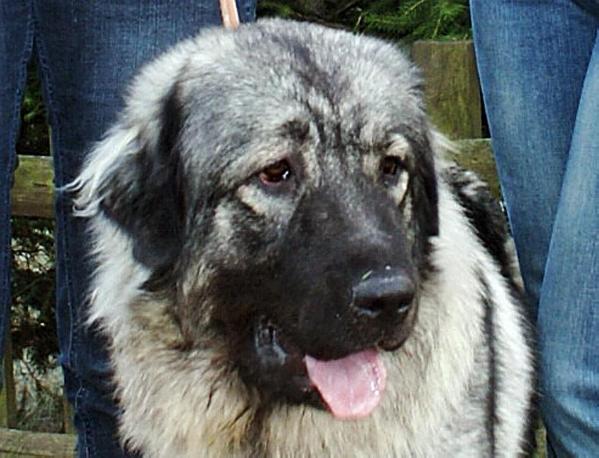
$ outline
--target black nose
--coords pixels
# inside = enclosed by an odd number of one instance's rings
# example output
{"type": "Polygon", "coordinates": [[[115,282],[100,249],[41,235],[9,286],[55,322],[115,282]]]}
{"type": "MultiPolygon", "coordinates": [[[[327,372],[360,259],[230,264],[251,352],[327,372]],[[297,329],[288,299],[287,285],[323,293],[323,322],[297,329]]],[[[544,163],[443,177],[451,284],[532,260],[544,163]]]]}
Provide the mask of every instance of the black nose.
{"type": "Polygon", "coordinates": [[[397,269],[386,268],[379,271],[372,271],[365,274],[358,284],[353,287],[353,300],[352,305],[358,314],[371,318],[375,318],[382,315],[405,313],[409,310],[415,295],[415,285],[410,275],[403,270],[397,269]]]}

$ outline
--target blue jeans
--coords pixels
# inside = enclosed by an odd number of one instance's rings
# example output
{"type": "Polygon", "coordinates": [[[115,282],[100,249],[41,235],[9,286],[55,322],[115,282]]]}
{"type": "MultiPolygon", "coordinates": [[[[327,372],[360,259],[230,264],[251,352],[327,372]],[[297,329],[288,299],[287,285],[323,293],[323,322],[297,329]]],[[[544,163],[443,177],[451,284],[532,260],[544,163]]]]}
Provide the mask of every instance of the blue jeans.
{"type": "Polygon", "coordinates": [[[599,457],[599,34],[599,2],[595,0],[470,0],[478,65],[499,175],[526,287],[530,296],[539,336],[541,409],[548,435],[549,456],[599,457]]]}
{"type": "MultiPolygon", "coordinates": [[[[117,2],[98,0],[73,1],[61,0],[0,0],[0,356],[9,315],[10,179],[15,163],[15,143],[19,129],[19,114],[26,78],[27,63],[32,56],[36,59],[42,81],[52,134],[56,186],[63,186],[76,176],[86,152],[114,120],[122,104],[122,93],[136,68],[177,41],[195,34],[204,26],[221,24],[218,0],[159,0],[155,1],[121,0],[117,2]]],[[[71,216],[72,203],[67,196],[59,195],[56,202],[57,292],[56,305],[61,363],[64,370],[66,395],[75,407],[75,425],[78,431],[78,456],[113,457],[123,456],[116,438],[115,420],[118,413],[113,399],[104,340],[94,331],[81,326],[89,269],[85,261],[88,245],[82,221],[71,216]]],[[[255,0],[237,0],[241,21],[254,20],[255,0]]]]}

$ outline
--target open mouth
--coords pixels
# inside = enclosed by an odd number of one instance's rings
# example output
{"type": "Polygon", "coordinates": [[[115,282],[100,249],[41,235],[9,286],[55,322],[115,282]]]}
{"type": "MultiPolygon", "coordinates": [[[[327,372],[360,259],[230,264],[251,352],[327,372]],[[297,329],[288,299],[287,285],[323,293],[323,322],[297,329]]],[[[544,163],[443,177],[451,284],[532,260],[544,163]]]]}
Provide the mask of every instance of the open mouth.
{"type": "Polygon", "coordinates": [[[304,352],[292,342],[267,317],[260,317],[254,324],[249,349],[239,355],[240,373],[245,382],[255,386],[263,393],[273,398],[282,398],[293,403],[305,403],[328,410],[335,418],[346,420],[362,418],[371,414],[381,401],[385,389],[386,379],[386,369],[380,355],[381,350],[389,351],[398,348],[403,342],[404,338],[393,338],[383,339],[374,346],[356,351],[337,359],[321,360],[304,352]]]}

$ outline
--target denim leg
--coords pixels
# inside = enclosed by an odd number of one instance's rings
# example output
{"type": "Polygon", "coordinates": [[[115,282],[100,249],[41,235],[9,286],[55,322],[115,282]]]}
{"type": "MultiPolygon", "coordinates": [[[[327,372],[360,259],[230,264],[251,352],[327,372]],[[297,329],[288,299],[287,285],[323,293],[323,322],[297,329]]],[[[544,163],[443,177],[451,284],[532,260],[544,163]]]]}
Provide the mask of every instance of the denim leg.
{"type": "Polygon", "coordinates": [[[597,146],[588,146],[597,137],[588,126],[599,123],[597,96],[590,95],[598,75],[595,68],[596,37],[599,20],[589,7],[596,1],[575,2],[568,0],[470,0],[478,66],[500,179],[524,279],[538,322],[541,354],[541,407],[549,434],[549,442],[566,455],[566,449],[578,456],[599,456],[599,451],[588,437],[599,434],[599,397],[597,389],[598,376],[599,320],[592,308],[597,306],[597,189],[598,183],[597,146]],[[580,153],[580,144],[586,145],[580,153]]]}
{"type": "Polygon", "coordinates": [[[581,92],[595,38],[597,19],[589,15],[569,0],[471,0],[471,9],[477,61],[501,185],[526,287],[536,313],[550,239],[581,92]]]}
{"type": "MultiPolygon", "coordinates": [[[[128,81],[139,66],[179,40],[196,34],[202,27],[221,24],[220,13],[216,0],[165,0],[148,2],[133,0],[114,2],[91,0],[76,2],[64,0],[35,0],[34,14],[36,22],[36,49],[51,124],[56,186],[63,186],[77,175],[86,152],[116,118],[116,114],[122,106],[122,94],[128,81]]],[[[111,370],[106,352],[106,342],[99,334],[82,326],[90,266],[86,259],[89,246],[83,221],[71,216],[71,196],[59,194],[56,203],[57,231],[57,313],[61,363],[64,369],[66,394],[75,407],[75,422],[78,432],[78,456],[111,457],[122,456],[116,437],[117,408],[114,402],[110,382],[111,370]]],[[[238,5],[243,20],[253,19],[255,3],[245,0],[238,5]]]]}
{"type": "MultiPolygon", "coordinates": [[[[10,284],[11,251],[10,246],[11,235],[10,224],[10,190],[12,182],[12,175],[15,165],[15,147],[20,125],[20,108],[26,81],[27,65],[32,51],[33,33],[33,23],[30,2],[24,1],[0,0],[0,362],[2,358],[6,332],[8,328],[11,301],[10,284]]],[[[0,377],[0,389],[2,381],[0,377]]]]}
{"type": "Polygon", "coordinates": [[[543,412],[554,456],[599,457],[599,134],[599,38],[598,34],[582,93],[550,246],[540,300],[538,321],[543,389],[543,412]]]}

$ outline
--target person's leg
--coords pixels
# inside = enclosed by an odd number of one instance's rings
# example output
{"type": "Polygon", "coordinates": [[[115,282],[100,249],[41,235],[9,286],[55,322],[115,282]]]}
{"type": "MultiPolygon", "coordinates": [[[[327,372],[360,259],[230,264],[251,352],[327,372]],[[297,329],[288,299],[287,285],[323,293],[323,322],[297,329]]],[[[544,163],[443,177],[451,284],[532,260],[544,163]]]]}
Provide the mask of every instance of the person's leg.
{"type": "Polygon", "coordinates": [[[551,241],[544,281],[541,291],[538,320],[542,376],[543,412],[553,456],[599,457],[599,38],[598,34],[583,89],[551,241]]]}
{"type": "MultiPolygon", "coordinates": [[[[20,125],[20,110],[27,74],[27,64],[31,55],[33,38],[33,24],[30,1],[22,1],[0,0],[0,362],[2,358],[6,334],[9,325],[10,295],[10,276],[11,260],[10,241],[11,237],[10,224],[10,191],[15,163],[15,147],[20,125]]],[[[0,378],[0,390],[2,379],[0,378]]]]}
{"type": "Polygon", "coordinates": [[[546,258],[581,91],[594,43],[597,21],[570,0],[471,0],[472,23],[478,68],[501,185],[525,283],[535,315],[545,268],[546,258]]]}
{"type": "Polygon", "coordinates": [[[591,86],[588,74],[596,64],[591,63],[599,19],[570,0],[546,1],[499,1],[471,0],[473,27],[480,76],[502,187],[528,293],[537,313],[541,354],[541,406],[549,435],[549,443],[558,451],[575,450],[576,456],[599,456],[596,446],[589,438],[598,434],[599,399],[597,389],[599,334],[597,312],[592,313],[593,306],[597,307],[597,149],[591,155],[589,143],[579,153],[581,140],[597,142],[589,127],[593,103],[596,126],[598,102],[590,98],[591,86]],[[579,206],[568,210],[568,205],[579,206]]]}
{"type": "MultiPolygon", "coordinates": [[[[39,29],[36,37],[37,53],[51,124],[56,186],[62,187],[76,177],[86,152],[116,118],[116,114],[122,105],[122,96],[127,83],[139,66],[179,40],[196,34],[203,27],[222,23],[216,0],[167,0],[148,2],[132,1],[108,2],[101,0],[75,2],[60,0],[36,0],[34,12],[39,29]]],[[[82,326],[85,316],[84,306],[90,268],[86,260],[89,244],[84,229],[84,221],[71,216],[71,196],[59,193],[56,204],[57,230],[57,313],[61,363],[64,369],[66,394],[75,407],[75,424],[79,433],[78,448],[79,456],[114,457],[121,455],[116,438],[116,423],[117,409],[113,400],[110,382],[110,368],[105,350],[106,344],[100,336],[82,326]]],[[[238,7],[243,20],[253,19],[254,2],[244,0],[238,7]]]]}

